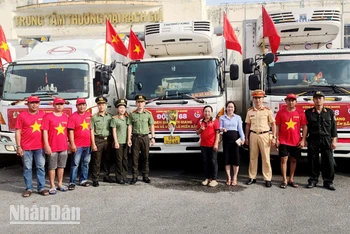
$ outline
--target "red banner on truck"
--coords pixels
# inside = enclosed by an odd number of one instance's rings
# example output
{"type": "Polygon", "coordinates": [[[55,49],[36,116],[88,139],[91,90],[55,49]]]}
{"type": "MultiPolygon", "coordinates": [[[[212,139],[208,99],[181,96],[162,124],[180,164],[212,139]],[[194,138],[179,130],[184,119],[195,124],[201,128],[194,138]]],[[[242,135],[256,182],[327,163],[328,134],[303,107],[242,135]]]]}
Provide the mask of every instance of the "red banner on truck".
{"type": "Polygon", "coordinates": [[[183,108],[182,106],[177,108],[163,108],[159,109],[155,108],[146,108],[152,113],[155,123],[155,128],[156,132],[181,131],[195,131],[198,120],[202,117],[202,107],[189,107],[183,108]]]}
{"type": "MultiPolygon", "coordinates": [[[[337,129],[350,129],[350,103],[345,103],[333,102],[331,103],[325,103],[323,107],[330,108],[334,111],[337,123],[337,129]]],[[[301,109],[305,111],[305,110],[313,107],[314,105],[311,103],[297,103],[296,106],[301,109]]],[[[280,103],[279,109],[280,107],[280,109],[285,107],[287,105],[284,103],[280,103]]]]}

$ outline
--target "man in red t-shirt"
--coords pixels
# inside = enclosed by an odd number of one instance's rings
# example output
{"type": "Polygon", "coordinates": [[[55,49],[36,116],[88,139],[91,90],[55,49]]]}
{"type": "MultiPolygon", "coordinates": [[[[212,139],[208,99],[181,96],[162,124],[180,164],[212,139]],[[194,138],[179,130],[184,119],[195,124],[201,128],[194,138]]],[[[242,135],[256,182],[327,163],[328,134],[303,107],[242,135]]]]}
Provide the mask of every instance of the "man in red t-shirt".
{"type": "Polygon", "coordinates": [[[56,194],[55,179],[55,170],[57,169],[58,186],[57,189],[61,191],[67,191],[69,187],[62,185],[63,181],[64,169],[65,168],[68,155],[67,154],[68,147],[67,134],[67,128],[68,116],[63,112],[64,106],[65,101],[61,98],[55,98],[53,102],[53,106],[54,108],[53,112],[46,114],[44,117],[42,126],[45,152],[48,156],[48,164],[50,187],[49,194],[56,194]]]}
{"type": "Polygon", "coordinates": [[[296,108],[297,98],[295,94],[288,94],[285,99],[287,106],[279,110],[276,116],[276,123],[277,129],[276,133],[277,139],[276,145],[279,151],[279,155],[281,158],[281,163],[280,163],[283,180],[280,186],[282,188],[286,188],[287,184],[295,188],[299,186],[294,182],[294,175],[296,167],[297,159],[301,155],[301,150],[305,145],[307,129],[307,124],[305,115],[303,111],[296,108]],[[286,173],[287,171],[287,166],[288,156],[290,156],[290,176],[288,182],[286,173]],[[302,127],[302,139],[300,136],[300,130],[302,127]]]}
{"type": "Polygon", "coordinates": [[[43,117],[45,114],[43,111],[39,110],[40,100],[38,96],[32,96],[27,99],[28,111],[21,112],[17,118],[16,125],[15,137],[17,148],[17,154],[22,158],[23,166],[23,173],[24,179],[26,186],[26,190],[23,194],[23,197],[29,197],[33,190],[32,176],[32,172],[33,158],[35,163],[36,168],[37,184],[37,188],[39,193],[44,196],[48,195],[48,191],[44,189],[45,185],[45,157],[43,149],[42,134],[40,128],[42,123],[43,117]]]}
{"type": "Polygon", "coordinates": [[[69,190],[75,190],[76,179],[78,172],[79,165],[81,165],[81,172],[79,180],[79,185],[86,187],[91,186],[87,182],[89,167],[91,156],[91,152],[90,148],[91,144],[91,140],[90,132],[91,128],[90,126],[91,114],[86,111],[87,106],[85,98],[77,98],[76,105],[77,111],[70,116],[68,120],[68,130],[71,152],[74,153],[72,157],[70,175],[70,183],[68,187],[69,190]]]}

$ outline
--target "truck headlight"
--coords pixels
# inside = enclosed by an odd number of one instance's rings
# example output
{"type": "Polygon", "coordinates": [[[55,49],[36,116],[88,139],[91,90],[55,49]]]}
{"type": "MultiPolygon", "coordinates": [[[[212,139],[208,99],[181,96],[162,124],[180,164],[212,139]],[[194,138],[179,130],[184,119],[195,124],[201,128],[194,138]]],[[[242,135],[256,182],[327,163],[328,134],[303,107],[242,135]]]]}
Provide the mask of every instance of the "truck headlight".
{"type": "Polygon", "coordinates": [[[11,137],[1,135],[0,138],[0,143],[7,143],[12,142],[10,138],[11,137]]]}

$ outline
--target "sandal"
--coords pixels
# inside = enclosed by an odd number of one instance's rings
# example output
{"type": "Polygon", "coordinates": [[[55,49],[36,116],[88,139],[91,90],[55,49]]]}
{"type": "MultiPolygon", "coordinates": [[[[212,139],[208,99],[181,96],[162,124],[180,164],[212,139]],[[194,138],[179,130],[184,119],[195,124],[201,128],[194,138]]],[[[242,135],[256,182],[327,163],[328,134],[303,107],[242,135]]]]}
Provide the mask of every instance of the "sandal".
{"type": "Polygon", "coordinates": [[[62,192],[66,192],[68,189],[68,187],[64,185],[62,185],[56,188],[56,189],[62,192]]]}
{"type": "Polygon", "coordinates": [[[56,188],[50,188],[49,191],[50,196],[51,195],[55,195],[57,191],[56,192],[56,188]]]}
{"type": "Polygon", "coordinates": [[[280,186],[280,188],[286,189],[287,188],[287,184],[284,182],[282,182],[280,186]]]}
{"type": "Polygon", "coordinates": [[[297,187],[300,186],[293,181],[289,182],[288,181],[288,185],[295,188],[299,188],[297,187]]]}
{"type": "Polygon", "coordinates": [[[85,182],[83,183],[81,183],[80,186],[87,187],[91,186],[90,185],[89,183],[85,182]]]}
{"type": "Polygon", "coordinates": [[[227,180],[226,183],[226,185],[229,185],[227,186],[231,185],[231,181],[229,180],[227,180]]]}
{"type": "Polygon", "coordinates": [[[237,185],[237,180],[234,179],[231,184],[233,187],[237,185]]]}
{"type": "Polygon", "coordinates": [[[45,189],[44,189],[40,191],[39,190],[39,194],[43,196],[48,196],[49,195],[49,191],[45,189]]]}
{"type": "Polygon", "coordinates": [[[32,193],[32,191],[31,190],[27,190],[21,195],[24,197],[30,197],[32,193]]]}
{"type": "Polygon", "coordinates": [[[74,184],[69,184],[68,189],[69,190],[74,190],[76,185],[74,184]]]}

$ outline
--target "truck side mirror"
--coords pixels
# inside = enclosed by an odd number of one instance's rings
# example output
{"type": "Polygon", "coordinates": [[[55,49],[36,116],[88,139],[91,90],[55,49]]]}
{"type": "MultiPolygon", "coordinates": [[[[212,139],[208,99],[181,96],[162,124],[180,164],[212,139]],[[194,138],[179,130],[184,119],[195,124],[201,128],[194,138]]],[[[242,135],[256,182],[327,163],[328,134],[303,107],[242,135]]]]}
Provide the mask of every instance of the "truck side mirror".
{"type": "Polygon", "coordinates": [[[0,98],[2,98],[3,89],[4,85],[5,77],[4,73],[1,71],[0,72],[0,98]]]}
{"type": "Polygon", "coordinates": [[[230,80],[238,80],[239,78],[239,66],[235,64],[231,64],[230,67],[230,80]]]}
{"type": "Polygon", "coordinates": [[[266,53],[268,54],[264,55],[263,60],[263,62],[267,65],[272,64],[270,63],[274,62],[275,58],[274,54],[270,53],[266,53]]]}
{"type": "Polygon", "coordinates": [[[249,59],[244,59],[243,62],[243,73],[246,74],[250,74],[254,72],[254,64],[255,66],[254,59],[252,58],[247,58],[249,59]]]}
{"type": "Polygon", "coordinates": [[[252,90],[260,89],[260,75],[257,74],[253,74],[249,76],[249,89],[252,90]]]}

